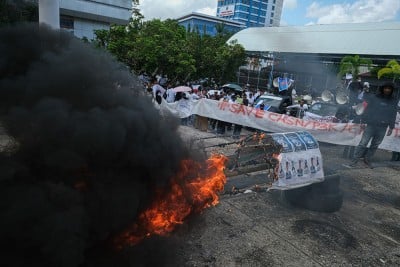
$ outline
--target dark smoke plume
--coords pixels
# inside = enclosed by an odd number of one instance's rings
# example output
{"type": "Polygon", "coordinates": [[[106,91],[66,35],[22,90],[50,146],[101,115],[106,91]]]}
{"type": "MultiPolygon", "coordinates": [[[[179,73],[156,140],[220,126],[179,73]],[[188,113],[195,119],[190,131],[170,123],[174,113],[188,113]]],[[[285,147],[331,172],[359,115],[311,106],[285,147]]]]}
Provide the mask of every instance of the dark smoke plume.
{"type": "MultiPolygon", "coordinates": [[[[3,130],[1,137],[10,139],[12,143],[0,150],[0,252],[2,266],[135,266],[146,265],[146,260],[131,256],[126,261],[109,247],[111,238],[133,222],[138,214],[150,200],[156,187],[166,187],[171,176],[177,172],[180,161],[189,156],[176,131],[178,124],[175,118],[161,118],[135,77],[122,65],[118,63],[108,54],[74,38],[68,33],[52,30],[42,26],[26,25],[0,28],[0,123],[3,130]]],[[[147,248],[134,248],[142,255],[150,255],[151,246],[147,248]]],[[[156,263],[157,255],[151,255],[151,264],[156,263]]]]}

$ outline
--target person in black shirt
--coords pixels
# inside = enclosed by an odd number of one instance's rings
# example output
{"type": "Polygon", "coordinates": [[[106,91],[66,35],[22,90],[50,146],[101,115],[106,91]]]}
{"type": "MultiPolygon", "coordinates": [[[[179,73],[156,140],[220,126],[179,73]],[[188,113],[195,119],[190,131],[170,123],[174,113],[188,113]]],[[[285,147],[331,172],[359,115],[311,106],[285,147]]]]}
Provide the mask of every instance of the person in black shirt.
{"type": "Polygon", "coordinates": [[[366,124],[361,140],[355,150],[354,158],[350,166],[355,166],[362,157],[364,157],[364,163],[371,168],[370,160],[383,140],[385,135],[389,136],[391,135],[395,125],[396,113],[396,101],[393,95],[395,87],[393,83],[384,83],[379,89],[378,93],[374,96],[368,97],[366,109],[362,115],[361,122],[366,124]],[[370,148],[366,147],[371,140],[370,148]]]}
{"type": "Polygon", "coordinates": [[[360,102],[358,100],[358,96],[363,90],[363,85],[359,76],[357,79],[349,83],[348,88],[349,104],[351,105],[355,105],[360,102]]]}

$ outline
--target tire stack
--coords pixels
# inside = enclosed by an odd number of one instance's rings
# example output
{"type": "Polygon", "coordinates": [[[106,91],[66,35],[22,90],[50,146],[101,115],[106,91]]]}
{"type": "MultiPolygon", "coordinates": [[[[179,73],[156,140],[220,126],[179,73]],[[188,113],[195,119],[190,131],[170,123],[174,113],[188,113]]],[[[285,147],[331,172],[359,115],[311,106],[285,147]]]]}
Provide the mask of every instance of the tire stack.
{"type": "Polygon", "coordinates": [[[339,187],[340,183],[340,175],[336,174],[326,175],[324,181],[319,183],[315,183],[308,186],[303,187],[284,191],[284,196],[287,201],[292,205],[298,207],[310,210],[320,212],[334,212],[340,210],[343,203],[343,193],[339,187]]]}

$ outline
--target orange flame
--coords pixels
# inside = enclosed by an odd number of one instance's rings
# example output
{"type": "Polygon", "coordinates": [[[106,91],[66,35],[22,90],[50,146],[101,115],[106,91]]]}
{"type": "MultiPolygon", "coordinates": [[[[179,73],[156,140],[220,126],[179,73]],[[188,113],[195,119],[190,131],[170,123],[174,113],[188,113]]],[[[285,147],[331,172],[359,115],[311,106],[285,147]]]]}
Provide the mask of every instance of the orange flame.
{"type": "Polygon", "coordinates": [[[257,132],[253,133],[252,139],[255,141],[259,141],[257,142],[262,143],[263,139],[267,136],[266,135],[265,133],[260,133],[257,132]]]}
{"type": "Polygon", "coordinates": [[[182,224],[187,216],[195,212],[199,212],[208,207],[217,205],[219,201],[218,193],[222,191],[226,182],[226,177],[224,173],[225,165],[227,159],[225,156],[214,154],[206,162],[206,170],[200,163],[189,160],[184,160],[181,164],[181,170],[177,176],[172,180],[171,191],[159,198],[151,204],[149,208],[139,215],[137,222],[115,239],[118,249],[128,245],[135,245],[147,237],[154,235],[166,235],[174,230],[177,225],[182,224]],[[196,177],[193,179],[187,180],[187,177],[196,177]]]}

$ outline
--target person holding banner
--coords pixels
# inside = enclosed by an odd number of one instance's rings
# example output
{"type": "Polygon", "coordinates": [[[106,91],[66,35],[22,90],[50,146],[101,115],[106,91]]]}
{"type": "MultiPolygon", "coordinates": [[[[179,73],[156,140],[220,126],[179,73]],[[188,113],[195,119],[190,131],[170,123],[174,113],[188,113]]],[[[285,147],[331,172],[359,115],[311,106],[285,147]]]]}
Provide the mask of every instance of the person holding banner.
{"type": "Polygon", "coordinates": [[[355,167],[362,157],[364,162],[369,168],[373,168],[370,162],[370,160],[383,140],[385,135],[390,136],[394,128],[395,124],[397,110],[396,107],[396,101],[393,94],[395,88],[394,84],[389,82],[390,83],[385,83],[379,87],[379,91],[376,95],[369,98],[367,107],[361,118],[361,122],[366,124],[361,140],[355,150],[353,161],[348,165],[351,167],[355,167]],[[371,140],[370,148],[366,147],[371,140]]]}

